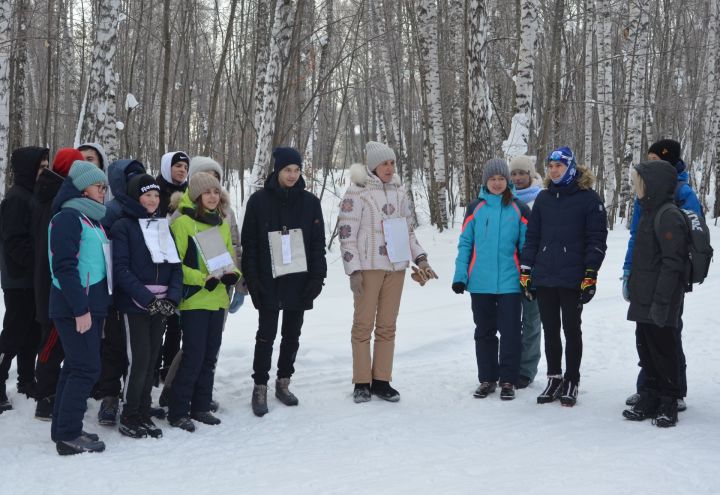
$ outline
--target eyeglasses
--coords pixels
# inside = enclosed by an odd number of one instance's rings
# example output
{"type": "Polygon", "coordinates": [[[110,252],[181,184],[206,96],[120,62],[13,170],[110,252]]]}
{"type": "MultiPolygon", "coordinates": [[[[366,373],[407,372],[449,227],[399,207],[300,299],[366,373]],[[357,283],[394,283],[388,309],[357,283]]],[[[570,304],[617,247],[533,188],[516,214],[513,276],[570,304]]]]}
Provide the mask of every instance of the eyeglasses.
{"type": "Polygon", "coordinates": [[[94,184],[91,186],[97,187],[98,191],[103,193],[107,191],[108,187],[106,184],[98,183],[99,184],[94,184]]]}

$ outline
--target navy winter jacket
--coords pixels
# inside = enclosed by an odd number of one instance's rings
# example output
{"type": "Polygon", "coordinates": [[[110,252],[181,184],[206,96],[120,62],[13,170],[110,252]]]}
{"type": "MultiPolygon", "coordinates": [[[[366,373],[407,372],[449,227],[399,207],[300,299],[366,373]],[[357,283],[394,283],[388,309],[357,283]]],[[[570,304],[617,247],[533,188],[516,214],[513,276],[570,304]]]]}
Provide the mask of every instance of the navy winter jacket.
{"type": "Polygon", "coordinates": [[[559,287],[579,289],[586,269],[599,270],[606,254],[607,222],[605,208],[599,196],[592,188],[594,177],[588,169],[578,166],[578,174],[568,186],[559,187],[546,178],[547,189],[540,192],[533,206],[525,237],[525,243],[521,257],[521,264],[532,268],[532,284],[538,287],[559,287]]]}
{"type": "Polygon", "coordinates": [[[145,173],[145,167],[141,162],[129,159],[115,160],[108,168],[108,179],[110,189],[113,195],[113,199],[106,204],[106,214],[102,221],[103,226],[107,229],[110,230],[116,220],[123,216],[123,206],[128,203],[133,202],[138,203],[127,195],[127,184],[129,176],[145,173]]]}

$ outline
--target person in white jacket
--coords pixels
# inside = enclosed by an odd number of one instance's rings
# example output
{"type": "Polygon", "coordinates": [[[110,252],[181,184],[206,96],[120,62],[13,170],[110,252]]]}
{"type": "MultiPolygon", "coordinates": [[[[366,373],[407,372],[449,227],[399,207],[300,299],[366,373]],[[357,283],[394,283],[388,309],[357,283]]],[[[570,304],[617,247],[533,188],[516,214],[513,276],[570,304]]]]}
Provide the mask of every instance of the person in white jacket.
{"type": "Polygon", "coordinates": [[[338,229],[345,272],[349,277],[354,299],[354,312],[351,336],[353,359],[354,402],[358,403],[370,401],[372,394],[391,402],[398,402],[401,396],[391,385],[396,326],[406,270],[412,260],[418,267],[420,276],[425,280],[438,277],[428,263],[426,253],[417,240],[411,224],[411,217],[405,192],[395,171],[395,154],[389,147],[381,143],[371,141],[366,144],[366,165],[355,164],[350,167],[351,182],[340,206],[338,229]],[[370,341],[374,329],[374,354],[371,358],[370,341]]]}

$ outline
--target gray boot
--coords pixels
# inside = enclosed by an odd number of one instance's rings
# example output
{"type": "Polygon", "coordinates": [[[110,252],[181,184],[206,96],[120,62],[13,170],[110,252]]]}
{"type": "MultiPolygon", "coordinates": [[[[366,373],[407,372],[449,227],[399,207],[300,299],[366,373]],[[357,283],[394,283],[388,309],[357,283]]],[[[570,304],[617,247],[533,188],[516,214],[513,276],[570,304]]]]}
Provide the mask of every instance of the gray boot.
{"type": "Polygon", "coordinates": [[[288,406],[296,406],[299,402],[297,398],[293,393],[289,391],[290,378],[277,378],[276,383],[275,397],[279,400],[284,404],[288,406]]]}
{"type": "Polygon", "coordinates": [[[92,437],[83,434],[73,440],[67,441],[58,441],[56,444],[56,449],[59,455],[72,455],[87,452],[103,452],[105,449],[105,443],[97,439],[97,438],[93,440],[92,437]]]}
{"type": "Polygon", "coordinates": [[[267,385],[261,385],[255,384],[252,395],[252,408],[253,412],[256,416],[261,417],[268,413],[267,400],[267,385]]]}

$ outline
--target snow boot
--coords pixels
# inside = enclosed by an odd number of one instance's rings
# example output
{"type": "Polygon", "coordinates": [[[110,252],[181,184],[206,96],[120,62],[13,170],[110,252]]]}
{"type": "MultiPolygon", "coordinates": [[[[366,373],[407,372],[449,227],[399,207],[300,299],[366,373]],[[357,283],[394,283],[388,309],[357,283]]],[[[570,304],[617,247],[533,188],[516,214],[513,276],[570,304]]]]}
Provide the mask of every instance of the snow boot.
{"type": "Polygon", "coordinates": [[[641,398],[641,394],[639,393],[634,393],[626,399],[625,404],[629,406],[633,406],[639,402],[641,398]]]}
{"type": "Polygon", "coordinates": [[[677,399],[666,396],[661,397],[657,415],[654,420],[653,423],[658,427],[664,428],[676,426],[678,419],[678,414],[677,399]]]}
{"type": "Polygon", "coordinates": [[[299,402],[297,398],[293,393],[289,391],[290,378],[277,378],[275,386],[276,386],[275,395],[277,399],[287,406],[297,406],[299,402]]]}
{"type": "Polygon", "coordinates": [[[140,420],[140,424],[146,431],[148,436],[152,438],[161,438],[163,435],[162,431],[152,420],[151,416],[148,414],[141,414],[140,420]]]}
{"type": "Polygon", "coordinates": [[[515,387],[517,389],[523,389],[528,387],[532,381],[530,378],[522,375],[520,375],[517,380],[515,387]]]}
{"type": "Polygon", "coordinates": [[[103,452],[105,449],[105,443],[99,440],[94,440],[82,433],[80,436],[73,440],[56,442],[56,449],[59,455],[72,455],[87,452],[103,452]]]}
{"type": "Polygon", "coordinates": [[[540,404],[550,403],[556,400],[560,395],[562,391],[563,383],[562,376],[558,375],[554,375],[552,376],[548,376],[548,383],[545,389],[537,398],[537,403],[540,404]]]}
{"type": "Polygon", "coordinates": [[[196,429],[195,425],[189,417],[185,416],[182,416],[173,420],[169,420],[169,424],[174,427],[176,427],[188,432],[194,432],[196,429]]]}
{"type": "Polygon", "coordinates": [[[497,382],[482,382],[475,391],[473,395],[476,398],[485,398],[491,393],[495,392],[497,386],[497,382]]]}
{"type": "Polygon", "coordinates": [[[117,418],[119,405],[119,401],[118,397],[113,397],[109,396],[103,398],[100,407],[98,414],[98,423],[105,426],[115,426],[117,423],[117,418]]]}
{"type": "Polygon", "coordinates": [[[631,409],[627,409],[622,412],[623,417],[631,421],[641,421],[650,418],[655,418],[657,414],[659,405],[659,400],[654,391],[647,390],[637,394],[640,398],[632,405],[631,409]]]}
{"type": "Polygon", "coordinates": [[[686,410],[687,408],[687,406],[683,398],[678,398],[677,401],[677,408],[678,412],[682,412],[686,410]]]}
{"type": "Polygon", "coordinates": [[[53,395],[48,397],[38,400],[36,405],[35,414],[35,418],[42,421],[51,421],[54,405],[55,396],[53,395]]]}
{"type": "Polygon", "coordinates": [[[6,393],[6,387],[4,382],[0,384],[0,414],[5,411],[12,410],[12,405],[6,393]]]}
{"type": "Polygon", "coordinates": [[[400,396],[399,392],[395,389],[391,387],[388,381],[378,380],[373,379],[370,390],[372,394],[380,398],[389,402],[397,402],[400,400],[400,396]]]}
{"type": "Polygon", "coordinates": [[[191,412],[191,418],[204,424],[211,425],[217,425],[221,424],[221,420],[215,416],[209,411],[205,412],[191,412]]]}
{"type": "Polygon", "coordinates": [[[573,407],[577,402],[578,391],[579,384],[572,380],[564,380],[560,400],[562,406],[573,407]]]}
{"type": "Polygon", "coordinates": [[[267,385],[255,384],[252,394],[251,404],[253,412],[256,416],[261,417],[268,413],[267,398],[267,385]]]}
{"type": "Polygon", "coordinates": [[[513,400],[515,397],[515,387],[510,383],[502,383],[500,395],[500,399],[506,401],[513,400]]]}
{"type": "Polygon", "coordinates": [[[370,401],[371,397],[370,384],[366,383],[358,383],[354,385],[353,399],[355,403],[362,403],[370,401]]]}
{"type": "Polygon", "coordinates": [[[141,425],[141,419],[139,415],[134,415],[126,416],[123,414],[120,419],[119,432],[124,435],[133,438],[146,438],[148,434],[146,429],[141,425]]]}

